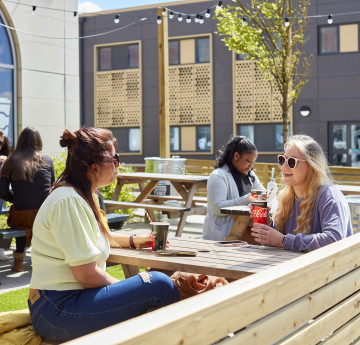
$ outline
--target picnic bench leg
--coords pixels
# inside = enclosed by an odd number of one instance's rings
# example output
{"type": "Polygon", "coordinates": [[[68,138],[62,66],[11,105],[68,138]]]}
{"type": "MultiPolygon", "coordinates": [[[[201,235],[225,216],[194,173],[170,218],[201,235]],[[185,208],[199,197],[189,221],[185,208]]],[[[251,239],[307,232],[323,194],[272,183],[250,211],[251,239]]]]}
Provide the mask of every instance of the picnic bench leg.
{"type": "Polygon", "coordinates": [[[122,187],[125,183],[125,181],[123,180],[118,179],[117,181],[117,185],[116,186],[113,194],[111,200],[113,200],[118,201],[122,187]]]}
{"type": "MultiPolygon", "coordinates": [[[[186,197],[185,204],[184,206],[187,208],[191,208],[192,202],[195,195],[197,189],[197,185],[194,183],[190,187],[186,197]]],[[[181,237],[186,221],[187,215],[192,211],[184,211],[181,216],[179,222],[178,227],[176,231],[176,237],[181,237]]]]}
{"type": "Polygon", "coordinates": [[[245,232],[252,222],[252,218],[250,216],[240,215],[232,215],[234,220],[234,224],[227,238],[226,239],[227,241],[234,240],[239,240],[240,238],[245,232]]]}
{"type": "Polygon", "coordinates": [[[122,266],[125,277],[125,278],[129,278],[136,275],[140,272],[138,266],[133,265],[121,264],[122,266]]]}

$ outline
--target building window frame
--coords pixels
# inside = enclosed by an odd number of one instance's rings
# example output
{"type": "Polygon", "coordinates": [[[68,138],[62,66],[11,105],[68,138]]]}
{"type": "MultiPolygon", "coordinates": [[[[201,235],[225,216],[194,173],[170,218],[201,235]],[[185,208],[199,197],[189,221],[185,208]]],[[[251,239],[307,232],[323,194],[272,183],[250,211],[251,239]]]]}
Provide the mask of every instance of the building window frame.
{"type": "MultiPolygon", "coordinates": [[[[12,91],[11,108],[9,116],[10,117],[9,126],[5,126],[4,128],[0,128],[5,134],[8,138],[10,142],[11,146],[15,147],[17,142],[18,112],[18,99],[17,95],[18,83],[17,59],[17,55],[15,47],[13,34],[11,30],[5,27],[1,27],[5,30],[9,41],[9,48],[11,53],[12,59],[12,64],[4,64],[0,63],[0,68],[3,69],[12,71],[12,91]]],[[[0,7],[0,18],[5,25],[9,25],[5,15],[0,7]]]]}
{"type": "Polygon", "coordinates": [[[328,55],[349,54],[355,54],[360,52],[360,23],[358,22],[347,22],[349,23],[344,23],[323,25],[319,25],[318,28],[318,55],[321,56],[328,55]],[[343,26],[347,26],[349,25],[356,25],[358,26],[357,30],[358,36],[358,50],[356,51],[342,52],[340,50],[340,27],[343,26]],[[331,52],[322,52],[322,29],[324,28],[328,28],[330,27],[336,27],[336,29],[337,51],[331,52]]]}
{"type": "Polygon", "coordinates": [[[127,129],[127,138],[130,138],[130,131],[136,128],[139,129],[140,137],[140,144],[139,142],[140,150],[138,151],[130,151],[131,142],[128,142],[128,146],[129,146],[127,150],[122,151],[123,147],[119,147],[119,151],[122,155],[126,156],[137,155],[141,156],[143,153],[143,103],[142,80],[142,44],[141,40],[137,40],[133,41],[128,41],[108,43],[94,45],[94,102],[94,120],[95,126],[98,126],[96,123],[97,96],[97,83],[96,79],[98,74],[120,71],[127,71],[138,70],[140,75],[139,86],[140,91],[139,110],[140,108],[139,124],[138,126],[131,124],[124,126],[112,126],[108,127],[104,126],[99,126],[100,127],[107,128],[111,130],[116,134],[116,129],[127,129]],[[122,69],[99,70],[99,49],[104,48],[115,46],[129,46],[138,44],[138,67],[129,67],[122,69]]]}

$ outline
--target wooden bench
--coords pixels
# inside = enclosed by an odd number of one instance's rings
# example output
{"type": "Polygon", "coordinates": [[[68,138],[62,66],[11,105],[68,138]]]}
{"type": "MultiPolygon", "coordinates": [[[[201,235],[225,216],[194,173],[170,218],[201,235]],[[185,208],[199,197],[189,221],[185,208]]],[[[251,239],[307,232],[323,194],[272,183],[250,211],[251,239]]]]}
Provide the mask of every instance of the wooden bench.
{"type": "Polygon", "coordinates": [[[26,230],[21,229],[17,229],[5,228],[4,229],[0,229],[0,248],[4,248],[5,249],[9,248],[12,240],[12,238],[21,237],[26,236],[26,230]]]}
{"type": "Polygon", "coordinates": [[[236,281],[228,285],[149,313],[72,341],[66,343],[73,345],[101,344],[108,345],[122,344],[171,345],[179,344],[188,345],[212,344],[216,342],[227,344],[306,344],[341,345],[353,343],[360,335],[360,233],[348,238],[283,263],[269,269],[236,281]],[[233,338],[226,337],[233,332],[233,338]]]}
{"type": "Polygon", "coordinates": [[[167,213],[169,218],[176,218],[180,216],[183,212],[192,210],[191,208],[179,206],[170,206],[162,204],[160,205],[149,203],[122,202],[118,201],[110,200],[104,200],[107,210],[111,212],[116,209],[122,209],[139,208],[151,210],[156,210],[161,211],[167,213]]]}
{"type": "Polygon", "coordinates": [[[105,205],[104,200],[101,194],[99,194],[99,200],[101,209],[102,208],[105,213],[108,223],[110,229],[120,230],[123,226],[124,222],[130,219],[130,216],[126,214],[110,213],[108,213],[105,205]]]}

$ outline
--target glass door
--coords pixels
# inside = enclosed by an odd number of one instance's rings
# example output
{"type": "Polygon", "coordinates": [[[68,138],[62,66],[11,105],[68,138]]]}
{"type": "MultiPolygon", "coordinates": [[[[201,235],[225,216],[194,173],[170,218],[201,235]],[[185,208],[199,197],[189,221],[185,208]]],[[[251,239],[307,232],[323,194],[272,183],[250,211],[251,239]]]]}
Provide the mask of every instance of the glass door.
{"type": "Polygon", "coordinates": [[[360,122],[356,123],[330,123],[329,130],[329,161],[330,165],[347,166],[360,167],[360,122]]]}

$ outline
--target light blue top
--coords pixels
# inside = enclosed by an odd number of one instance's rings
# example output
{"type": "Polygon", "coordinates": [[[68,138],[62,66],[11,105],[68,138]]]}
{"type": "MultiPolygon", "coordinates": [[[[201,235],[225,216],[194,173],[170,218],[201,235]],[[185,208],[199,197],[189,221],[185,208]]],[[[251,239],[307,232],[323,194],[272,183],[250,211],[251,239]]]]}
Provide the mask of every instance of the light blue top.
{"type": "MultiPolygon", "coordinates": [[[[210,176],[207,185],[207,199],[208,205],[207,210],[207,214],[204,221],[203,230],[203,239],[220,241],[226,239],[235,223],[231,215],[223,214],[220,212],[221,208],[239,205],[248,205],[250,202],[248,198],[250,193],[240,196],[236,183],[227,165],[221,167],[214,170],[210,176]]],[[[254,182],[250,178],[250,182],[253,188],[258,188],[266,191],[256,175],[252,172],[255,179],[254,182]]]]}

